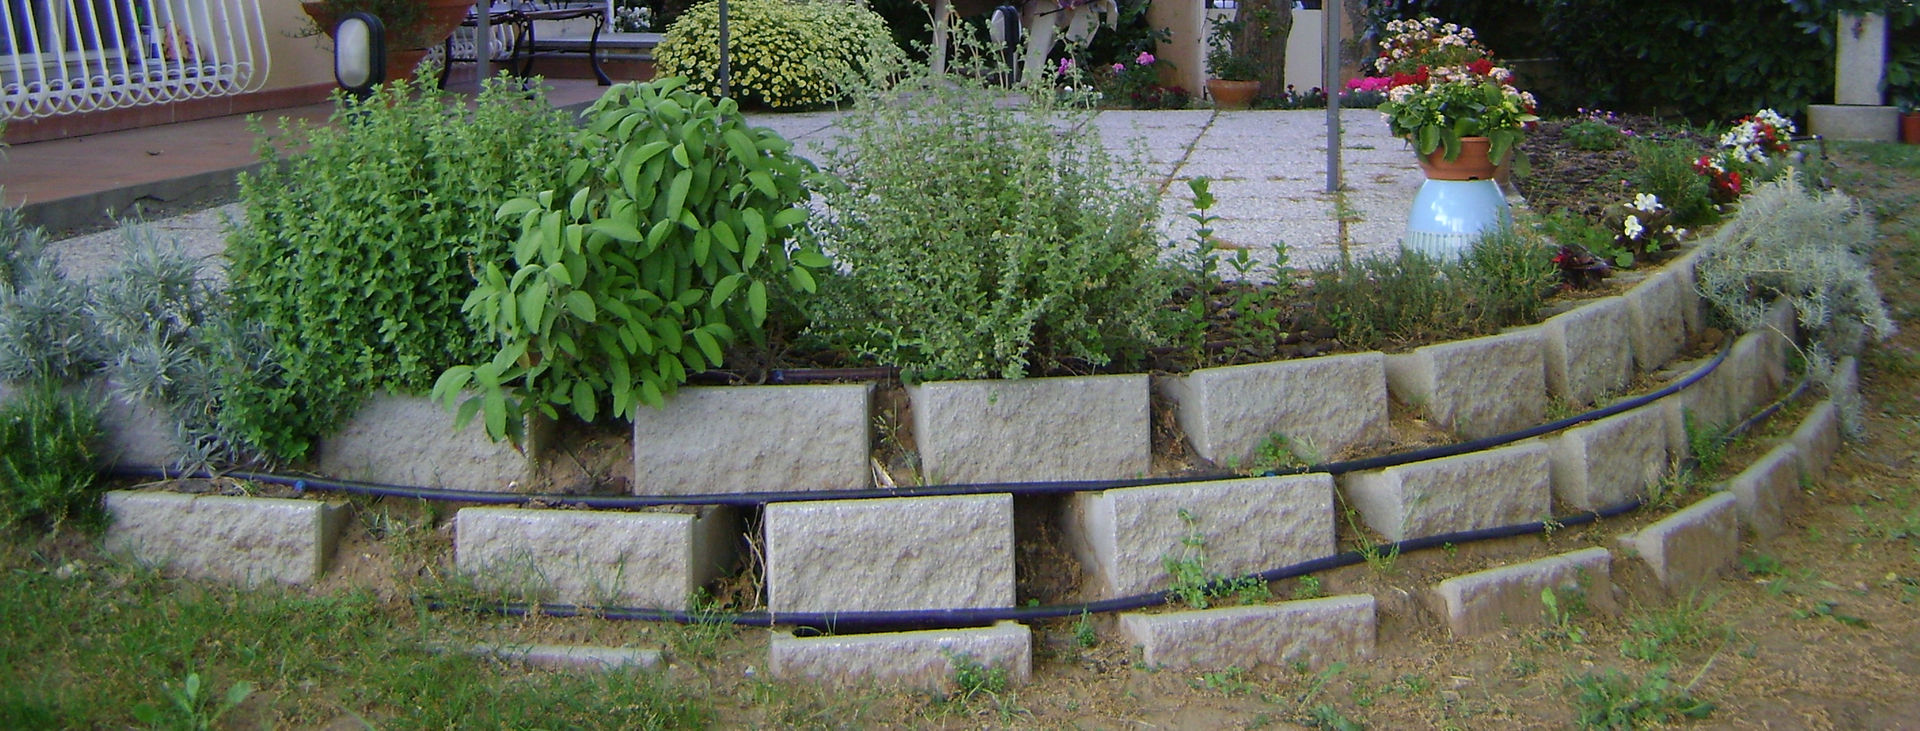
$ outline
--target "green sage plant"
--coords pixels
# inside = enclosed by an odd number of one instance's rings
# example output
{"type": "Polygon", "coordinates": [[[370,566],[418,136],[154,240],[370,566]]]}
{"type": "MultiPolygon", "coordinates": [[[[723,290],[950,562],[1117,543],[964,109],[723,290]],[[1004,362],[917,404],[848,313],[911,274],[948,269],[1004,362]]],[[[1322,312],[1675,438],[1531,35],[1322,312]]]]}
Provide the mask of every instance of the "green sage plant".
{"type": "Polygon", "coordinates": [[[1468,336],[1490,333],[1504,327],[1535,322],[1558,276],[1551,249],[1530,233],[1502,227],[1476,240],[1458,260],[1443,260],[1416,250],[1402,249],[1392,255],[1375,255],[1323,265],[1313,271],[1314,286],[1310,290],[1316,317],[1347,344],[1374,349],[1396,341],[1438,336],[1468,336]]]}
{"type": "Polygon", "coordinates": [[[821,297],[811,305],[812,333],[847,351],[904,368],[912,379],[1012,378],[1136,363],[1159,337],[1153,322],[1173,283],[1158,263],[1155,193],[1112,157],[1089,124],[1090,112],[1061,102],[1055,90],[1036,84],[1009,90],[983,81],[994,73],[961,44],[955,68],[975,71],[935,77],[924,71],[875,74],[854,85],[856,105],[840,122],[846,135],[823,156],[830,177],[820,197],[826,211],[812,229],[843,271],[822,284],[821,297]]]}
{"type": "Polygon", "coordinates": [[[826,267],[826,257],[793,241],[807,216],[804,179],[813,169],[773,130],[748,127],[733,100],[715,102],[688,90],[682,78],[613,87],[589,111],[588,144],[596,156],[567,163],[560,187],[502,203],[497,214],[521,230],[509,263],[486,262],[464,307],[495,340],[495,351],[481,360],[448,368],[434,385],[433,396],[452,408],[466,389],[476,393],[459,405],[459,424],[480,413],[489,436],[517,438],[522,418],[535,412],[554,419],[562,408],[590,422],[604,414],[631,419],[640,403],[658,407],[692,373],[720,365],[726,348],[744,336],[759,339],[769,308],[769,280],[808,292],[815,287],[809,268],[826,267]]]}
{"type": "Polygon", "coordinates": [[[44,380],[17,385],[0,404],[0,531],[30,525],[53,528],[74,522],[84,526],[98,525],[104,518],[100,503],[100,488],[94,468],[94,452],[100,429],[97,403],[86,393],[65,391],[58,383],[44,380]]]}
{"type": "Polygon", "coordinates": [[[258,323],[275,357],[276,369],[265,374],[234,371],[226,418],[251,442],[286,460],[307,455],[313,438],[335,428],[375,391],[424,392],[443,369],[491,353],[486,336],[461,309],[477,273],[507,258],[514,233],[511,221],[497,222],[492,214],[508,198],[556,188],[567,161],[582,157],[568,116],[508,79],[489,80],[472,109],[435,90],[391,82],[364,103],[341,98],[328,127],[285,127],[285,165],[272,162],[281,153],[263,140],[258,147],[268,166],[239,180],[245,220],[229,237],[231,292],[237,322],[258,323]]]}

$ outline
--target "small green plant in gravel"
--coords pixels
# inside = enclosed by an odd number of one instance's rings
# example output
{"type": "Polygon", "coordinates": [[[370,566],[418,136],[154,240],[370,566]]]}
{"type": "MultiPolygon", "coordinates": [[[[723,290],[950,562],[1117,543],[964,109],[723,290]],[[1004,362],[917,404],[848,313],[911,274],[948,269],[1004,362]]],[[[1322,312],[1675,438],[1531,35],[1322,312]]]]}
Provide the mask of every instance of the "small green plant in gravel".
{"type": "Polygon", "coordinates": [[[67,393],[56,383],[41,381],[22,384],[0,404],[0,530],[30,525],[53,528],[72,523],[84,526],[97,526],[105,519],[100,503],[102,489],[94,467],[95,445],[100,433],[98,403],[83,393],[67,393]]]}
{"type": "Polygon", "coordinates": [[[1174,283],[1159,262],[1159,246],[1151,223],[1158,214],[1153,190],[1115,160],[1089,126],[1091,112],[1061,104],[1054,90],[1038,84],[1009,92],[980,78],[901,71],[900,77],[873,77],[856,89],[856,107],[839,121],[845,134],[825,155],[824,169],[832,175],[819,198],[825,210],[813,230],[844,272],[823,282],[819,300],[811,304],[812,333],[840,350],[904,368],[912,379],[1007,378],[1137,364],[1161,337],[1156,321],[1174,283]]]}
{"type": "Polygon", "coordinates": [[[1677,650],[1698,648],[1717,638],[1732,639],[1732,627],[1712,625],[1710,613],[1715,600],[1689,595],[1678,599],[1669,606],[1654,609],[1631,619],[1627,625],[1632,635],[1621,643],[1621,654],[1625,657],[1659,665],[1670,665],[1678,661],[1677,650]]]}
{"type": "Polygon", "coordinates": [[[813,170],[777,132],[748,126],[733,100],[712,101],[686,90],[681,79],[614,87],[588,111],[587,145],[605,156],[567,163],[561,187],[503,202],[497,214],[521,230],[509,264],[485,263],[463,309],[480,322],[498,346],[490,358],[446,369],[432,389],[435,398],[459,409],[457,424],[479,414],[490,437],[519,439],[524,418],[537,413],[556,419],[562,408],[590,423],[602,415],[631,419],[641,404],[658,407],[693,373],[721,365],[726,348],[745,339],[761,340],[773,286],[810,291],[825,257],[793,240],[807,216],[803,178],[813,170]]]}
{"type": "Polygon", "coordinates": [[[1663,670],[1657,670],[1643,678],[1634,678],[1619,671],[1610,669],[1603,672],[1586,674],[1568,679],[1566,685],[1572,693],[1578,726],[1588,729],[1633,729],[1653,724],[1666,723],[1684,718],[1697,720],[1707,718],[1716,707],[1713,703],[1696,698],[1689,687],[1676,687],[1663,670]]]}
{"type": "Polygon", "coordinates": [[[1099,637],[1090,613],[1083,611],[1076,620],[1073,626],[1073,634],[1076,645],[1083,649],[1090,649],[1098,645],[1099,637]]]}
{"type": "Polygon", "coordinates": [[[981,697],[997,698],[1009,688],[1009,675],[1004,667],[984,664],[971,654],[949,652],[947,656],[951,667],[951,681],[954,688],[950,701],[964,704],[981,697]]]}
{"type": "Polygon", "coordinates": [[[278,150],[262,139],[257,150],[267,163],[258,173],[242,174],[238,190],[246,218],[228,238],[230,292],[237,322],[258,324],[273,350],[275,371],[264,378],[236,370],[223,418],[250,442],[287,461],[307,457],[316,436],[333,431],[377,390],[423,393],[443,369],[488,353],[486,336],[461,309],[476,274],[510,254],[515,221],[496,222],[493,213],[508,198],[557,187],[562,169],[585,154],[566,115],[505,77],[489,81],[471,109],[434,90],[392,82],[365,102],[341,101],[326,128],[286,127],[278,150]]]}
{"type": "Polygon", "coordinates": [[[1192,609],[1206,609],[1229,597],[1241,604],[1254,604],[1271,600],[1270,588],[1266,582],[1252,576],[1229,578],[1212,572],[1207,554],[1205,534],[1200,531],[1198,518],[1185,508],[1180,508],[1177,515],[1186,528],[1179,550],[1162,556],[1162,565],[1171,577],[1170,595],[1192,609]]]}
{"type": "Polygon", "coordinates": [[[1298,582],[1290,596],[1294,600],[1314,599],[1326,596],[1321,580],[1317,576],[1307,575],[1299,578],[1298,582]]]}

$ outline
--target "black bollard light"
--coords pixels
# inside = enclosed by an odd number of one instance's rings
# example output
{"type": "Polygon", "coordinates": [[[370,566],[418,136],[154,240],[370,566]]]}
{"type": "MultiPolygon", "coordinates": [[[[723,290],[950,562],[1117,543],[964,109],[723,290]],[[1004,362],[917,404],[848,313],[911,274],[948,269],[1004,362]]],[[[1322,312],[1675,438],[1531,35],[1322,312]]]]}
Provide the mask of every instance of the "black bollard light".
{"type": "Polygon", "coordinates": [[[365,12],[356,11],[348,13],[340,19],[335,28],[334,59],[334,75],[339,86],[358,99],[363,100],[370,96],[374,87],[385,80],[384,26],[378,18],[365,12]]]}

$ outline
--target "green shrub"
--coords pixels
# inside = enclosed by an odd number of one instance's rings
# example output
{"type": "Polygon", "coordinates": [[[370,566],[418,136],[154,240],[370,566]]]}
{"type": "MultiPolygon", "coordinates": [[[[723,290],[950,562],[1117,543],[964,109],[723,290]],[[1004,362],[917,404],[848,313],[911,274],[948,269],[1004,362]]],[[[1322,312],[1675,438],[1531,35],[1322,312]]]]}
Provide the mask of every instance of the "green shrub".
{"type": "Polygon", "coordinates": [[[1619,149],[1625,144],[1626,136],[1617,128],[1607,122],[1595,119],[1582,119],[1566,126],[1562,131],[1562,135],[1568,144],[1577,149],[1589,151],[1603,151],[1619,149]]]}
{"type": "Polygon", "coordinates": [[[1461,279],[1473,304],[1472,315],[1490,329],[1535,321],[1558,279],[1558,268],[1552,260],[1555,251],[1539,240],[1522,234],[1512,228],[1501,228],[1486,234],[1465,253],[1460,262],[1461,279]]]}
{"type": "MultiPolygon", "coordinates": [[[[903,367],[918,378],[1018,378],[1030,374],[1136,362],[1156,337],[1153,321],[1173,282],[1158,266],[1154,193],[1115,162],[1096,134],[1058,132],[1086,129],[1087,113],[1059,107],[1050,89],[1028,87],[1019,108],[1005,106],[1006,91],[965,75],[935,78],[922,73],[862,89],[855,109],[840,120],[845,136],[824,157],[834,179],[821,194],[826,210],[814,230],[845,273],[826,282],[813,309],[813,332],[864,356],[903,367]]],[[[961,57],[956,69],[974,62],[961,57]]]]}
{"type": "Polygon", "coordinates": [[[1552,249],[1538,239],[1503,228],[1481,237],[1456,261],[1444,261],[1416,250],[1400,249],[1395,255],[1369,256],[1350,262],[1338,262],[1314,269],[1310,292],[1317,318],[1347,344],[1376,349],[1396,341],[1486,334],[1507,326],[1534,322],[1558,277],[1552,249]]]}
{"type": "Polygon", "coordinates": [[[569,163],[561,187],[501,205],[499,217],[518,223],[521,232],[509,266],[488,262],[465,305],[498,341],[499,348],[485,363],[450,367],[435,384],[434,396],[452,406],[464,388],[479,392],[461,407],[461,424],[480,411],[491,437],[514,436],[523,416],[535,411],[554,418],[562,406],[589,422],[604,413],[630,419],[641,402],[658,407],[690,373],[721,365],[723,350],[743,334],[758,339],[769,308],[767,278],[784,275],[799,290],[814,288],[808,267],[828,263],[817,251],[795,249],[791,239],[806,219],[804,178],[813,166],[792,154],[790,143],[766,128],[749,128],[731,99],[717,103],[686,90],[684,78],[647,84],[615,86],[589,110],[591,147],[603,154],[569,163]]]}
{"type": "Polygon", "coordinates": [[[1636,163],[1629,175],[1634,191],[1655,195],[1671,213],[1671,220],[1675,225],[1694,226],[1712,222],[1717,216],[1707,178],[1696,171],[1695,164],[1703,152],[1696,144],[1682,140],[1637,140],[1629,145],[1636,163]]]}
{"type": "Polygon", "coordinates": [[[57,527],[72,521],[85,525],[97,525],[103,516],[93,459],[99,428],[98,407],[86,396],[64,392],[56,382],[36,381],[14,391],[0,406],[0,530],[29,525],[57,527]]]}
{"type": "Polygon", "coordinates": [[[56,253],[48,248],[44,230],[26,224],[15,209],[0,207],[0,380],[23,381],[46,379],[61,381],[74,381],[96,370],[101,356],[100,343],[86,317],[88,294],[84,285],[68,281],[61,272],[56,253]]]}
{"type": "MultiPolygon", "coordinates": [[[[298,459],[308,452],[312,437],[334,429],[376,389],[423,392],[442,369],[483,356],[486,340],[460,310],[476,271],[507,256],[512,231],[491,214],[512,195],[555,188],[567,160],[580,156],[567,116],[505,78],[490,81],[471,110],[435,91],[391,83],[363,104],[342,100],[327,128],[287,130],[288,162],[240,178],[240,197],[246,209],[245,223],[229,237],[231,291],[236,321],[259,325],[277,363],[270,372],[230,371],[226,419],[246,441],[284,459],[298,459]]],[[[263,158],[276,153],[262,143],[263,158]]]]}
{"type": "MultiPolygon", "coordinates": [[[[1701,293],[1740,330],[1752,331],[1769,329],[1769,313],[1775,300],[1790,301],[1808,343],[1805,352],[1810,376],[1823,385],[1833,385],[1836,360],[1889,336],[1895,328],[1874,282],[1868,257],[1878,241],[1874,221],[1852,198],[1840,192],[1808,192],[1793,175],[1757,186],[1740,207],[1706,242],[1708,249],[1696,266],[1701,293]]],[[[1843,428],[1854,437],[1863,433],[1863,416],[1856,392],[1841,388],[1833,394],[1843,428]]]]}
{"type": "MultiPolygon", "coordinates": [[[[840,80],[852,72],[858,72],[878,57],[899,55],[884,20],[862,4],[835,0],[737,0],[729,4],[729,57],[731,97],[743,103],[782,109],[814,107],[837,101],[843,96],[840,80]]],[[[657,77],[687,77],[690,90],[716,98],[720,97],[717,2],[706,2],[692,8],[673,24],[654,53],[657,77]]]]}

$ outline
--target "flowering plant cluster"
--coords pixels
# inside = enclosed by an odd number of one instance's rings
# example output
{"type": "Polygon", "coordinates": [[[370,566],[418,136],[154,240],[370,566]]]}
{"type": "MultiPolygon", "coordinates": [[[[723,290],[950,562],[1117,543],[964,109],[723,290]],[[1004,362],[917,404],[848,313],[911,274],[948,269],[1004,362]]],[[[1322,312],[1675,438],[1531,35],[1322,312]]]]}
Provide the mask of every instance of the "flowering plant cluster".
{"type": "Polygon", "coordinates": [[[638,0],[621,0],[614,9],[613,18],[613,32],[647,32],[653,30],[653,13],[650,7],[638,4],[638,0]]]}
{"type": "Polygon", "coordinates": [[[1754,114],[1739,120],[1719,139],[1719,146],[1714,152],[1703,155],[1695,162],[1695,171],[1707,179],[1711,198],[1715,204],[1724,205],[1736,201],[1745,191],[1746,183],[1757,176],[1765,177],[1765,168],[1771,164],[1775,156],[1787,152],[1789,140],[1798,129],[1791,120],[1771,109],[1761,109],[1754,114]]]}
{"type": "Polygon", "coordinates": [[[1629,127],[1613,112],[1597,109],[1580,108],[1576,110],[1579,117],[1562,129],[1562,137],[1575,148],[1588,151],[1599,151],[1620,149],[1629,138],[1637,137],[1637,133],[1629,127]]]}
{"type": "Polygon", "coordinates": [[[1183,108],[1190,102],[1190,94],[1182,87],[1161,85],[1158,81],[1160,66],[1172,66],[1171,62],[1159,59],[1149,52],[1143,51],[1133,58],[1133,63],[1116,62],[1106,67],[1094,69],[1095,82],[1105,100],[1137,109],[1183,108]]]}
{"type": "Polygon", "coordinates": [[[1743,183],[1742,174],[1737,170],[1729,170],[1720,157],[1712,154],[1702,154],[1695,163],[1695,171],[1707,178],[1709,186],[1709,196],[1716,205],[1724,205],[1736,201],[1743,192],[1743,183]]]}
{"type": "MultiPolygon", "coordinates": [[[[1502,162],[1521,139],[1525,126],[1538,120],[1534,96],[1513,86],[1513,72],[1499,65],[1473,37],[1471,29],[1430,19],[1391,22],[1388,29],[1396,32],[1375,68],[1386,76],[1387,100],[1380,108],[1394,134],[1410,139],[1422,156],[1444,148],[1447,161],[1459,158],[1462,137],[1488,137],[1493,161],[1502,162]]],[[[1361,82],[1378,88],[1381,81],[1361,82]]]]}
{"type": "Polygon", "coordinates": [[[1672,210],[1663,204],[1655,194],[1635,193],[1631,201],[1612,206],[1606,213],[1606,224],[1614,233],[1614,242],[1625,254],[1618,263],[1624,266],[1630,263],[1632,254],[1645,254],[1671,249],[1687,236],[1689,232],[1670,223],[1672,210]]]}
{"type": "Polygon", "coordinates": [[[1383,41],[1381,55],[1374,60],[1374,71],[1382,76],[1413,74],[1424,68],[1462,66],[1478,61],[1491,59],[1491,52],[1477,40],[1472,29],[1431,17],[1418,19],[1396,20],[1388,23],[1386,29],[1391,35],[1383,41]]]}

